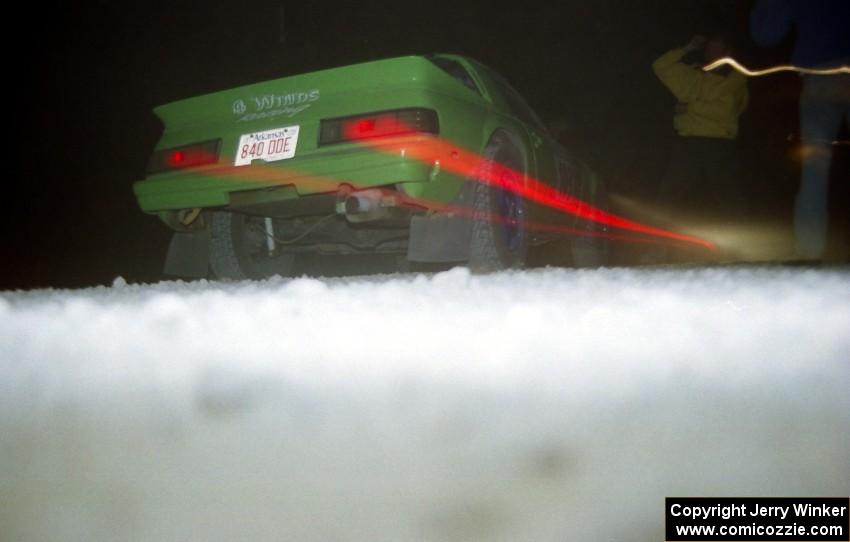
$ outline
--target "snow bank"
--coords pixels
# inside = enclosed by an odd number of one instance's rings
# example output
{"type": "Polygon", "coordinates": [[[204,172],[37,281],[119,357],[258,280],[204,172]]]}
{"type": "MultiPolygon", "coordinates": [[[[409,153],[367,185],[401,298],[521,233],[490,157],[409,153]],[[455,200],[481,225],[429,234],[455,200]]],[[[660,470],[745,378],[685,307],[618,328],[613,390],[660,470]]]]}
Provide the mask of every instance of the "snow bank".
{"type": "Polygon", "coordinates": [[[439,274],[324,280],[306,278],[243,283],[175,282],[140,287],[118,279],[111,288],[0,294],[0,540],[354,540],[663,540],[663,496],[758,496],[847,495],[850,480],[850,273],[845,270],[790,270],[778,268],[712,268],[681,270],[543,270],[471,277],[463,268],[439,274]]]}

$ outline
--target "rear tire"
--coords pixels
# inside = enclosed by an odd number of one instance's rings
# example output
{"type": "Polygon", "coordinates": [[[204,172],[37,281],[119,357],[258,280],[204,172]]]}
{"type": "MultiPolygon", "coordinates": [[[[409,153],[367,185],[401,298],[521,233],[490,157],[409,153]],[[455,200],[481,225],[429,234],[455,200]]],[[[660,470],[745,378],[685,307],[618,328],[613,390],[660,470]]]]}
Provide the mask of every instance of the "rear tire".
{"type": "Polygon", "coordinates": [[[294,261],[293,255],[289,254],[268,255],[266,237],[263,227],[263,218],[237,213],[218,211],[211,214],[210,227],[210,266],[215,276],[220,279],[233,280],[259,279],[277,275],[285,276],[291,274],[294,261]]]}
{"type": "Polygon", "coordinates": [[[526,159],[521,148],[508,133],[499,131],[493,135],[485,150],[485,161],[482,165],[482,169],[473,180],[473,220],[470,245],[469,266],[475,272],[488,272],[524,266],[528,251],[528,236],[525,228],[526,202],[520,194],[492,185],[492,180],[502,180],[521,185],[526,174],[526,159]],[[492,179],[492,176],[511,176],[511,179],[492,179]]]}

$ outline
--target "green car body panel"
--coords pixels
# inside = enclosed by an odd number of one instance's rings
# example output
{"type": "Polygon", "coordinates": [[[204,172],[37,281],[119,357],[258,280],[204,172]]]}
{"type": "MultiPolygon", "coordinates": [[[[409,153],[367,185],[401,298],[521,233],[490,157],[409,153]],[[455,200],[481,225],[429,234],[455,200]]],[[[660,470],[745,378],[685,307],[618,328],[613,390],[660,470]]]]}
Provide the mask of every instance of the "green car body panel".
{"type": "MultiPolygon", "coordinates": [[[[302,196],[324,188],[298,184],[298,175],[338,179],[340,184],[349,183],[359,187],[388,185],[401,182],[419,184],[409,188],[412,196],[445,201],[457,193],[461,182],[445,171],[432,175],[432,168],[410,159],[366,151],[353,142],[318,148],[319,120],[398,108],[425,107],[439,112],[441,136],[469,149],[480,151],[488,112],[495,108],[483,98],[458,83],[423,57],[406,57],[320,71],[237,88],[173,103],[154,109],[166,128],[156,150],[172,148],[216,137],[222,138],[220,164],[233,164],[240,135],[287,125],[300,125],[295,158],[261,165],[281,170],[280,184],[294,184],[302,196]]],[[[153,175],[135,184],[134,190],[142,210],[150,212],[173,209],[227,205],[230,192],[267,188],[270,183],[253,181],[248,174],[244,180],[231,176],[216,176],[212,167],[153,175]]]]}
{"type": "MultiPolygon", "coordinates": [[[[516,92],[493,71],[471,59],[454,55],[401,57],[324,70],[248,85],[175,102],[153,109],[165,127],[154,153],[213,140],[219,141],[216,161],[202,166],[150,172],[145,179],[134,183],[133,190],[143,212],[158,214],[166,224],[178,231],[186,228],[175,219],[175,213],[192,209],[210,210],[228,208],[236,201],[257,204],[291,201],[319,194],[334,194],[346,186],[359,190],[374,187],[392,187],[407,196],[437,205],[449,203],[459,198],[467,179],[434,161],[429,162],[401,153],[386,153],[352,141],[320,145],[321,120],[352,117],[369,113],[419,108],[436,111],[440,139],[471,153],[483,154],[493,134],[500,130],[511,133],[524,149],[526,174],[558,187],[558,156],[571,161],[516,92]],[[242,135],[293,126],[299,127],[294,157],[268,162],[259,159],[234,168],[242,135]],[[448,72],[447,63],[461,74],[448,72]]],[[[427,132],[404,135],[413,143],[435,137],[427,132]]],[[[546,210],[537,210],[537,216],[546,216],[546,210]]]]}

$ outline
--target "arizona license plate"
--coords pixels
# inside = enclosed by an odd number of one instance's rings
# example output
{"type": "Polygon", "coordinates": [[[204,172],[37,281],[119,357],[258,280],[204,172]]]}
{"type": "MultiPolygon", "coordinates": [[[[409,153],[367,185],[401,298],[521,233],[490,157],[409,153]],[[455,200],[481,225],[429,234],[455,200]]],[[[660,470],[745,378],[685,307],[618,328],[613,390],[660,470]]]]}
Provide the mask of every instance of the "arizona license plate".
{"type": "Polygon", "coordinates": [[[249,165],[253,160],[258,159],[269,162],[287,159],[294,157],[299,133],[299,126],[283,127],[265,131],[246,134],[241,135],[236,153],[234,165],[239,166],[249,165]]]}

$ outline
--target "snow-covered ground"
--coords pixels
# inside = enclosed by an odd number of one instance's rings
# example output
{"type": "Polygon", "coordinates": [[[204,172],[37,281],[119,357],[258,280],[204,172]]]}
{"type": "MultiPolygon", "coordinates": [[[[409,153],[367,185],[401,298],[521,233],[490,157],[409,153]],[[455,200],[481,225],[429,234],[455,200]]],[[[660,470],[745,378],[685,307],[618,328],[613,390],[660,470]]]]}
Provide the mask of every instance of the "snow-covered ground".
{"type": "Polygon", "coordinates": [[[732,268],[545,270],[472,276],[463,268],[439,274],[341,279],[274,279],[262,282],[126,284],[76,291],[0,293],[0,540],[123,540],[464,541],[663,540],[663,496],[846,496],[850,490],[850,276],[848,269],[732,268]]]}

